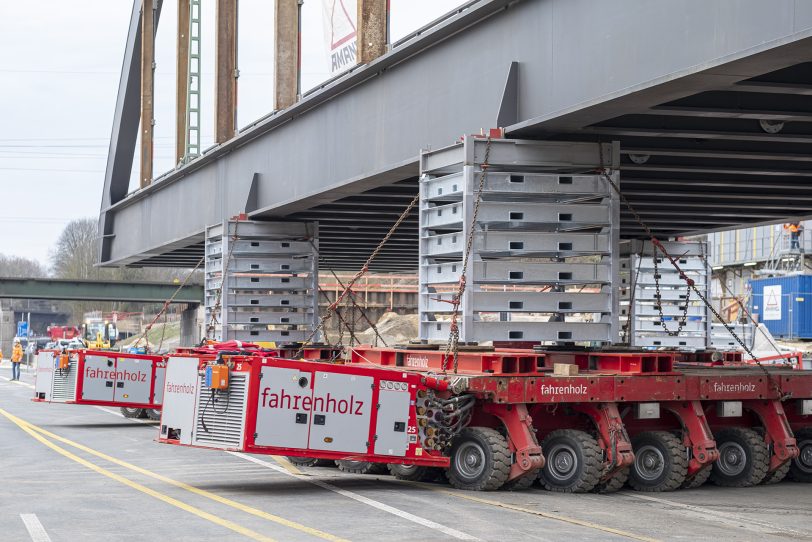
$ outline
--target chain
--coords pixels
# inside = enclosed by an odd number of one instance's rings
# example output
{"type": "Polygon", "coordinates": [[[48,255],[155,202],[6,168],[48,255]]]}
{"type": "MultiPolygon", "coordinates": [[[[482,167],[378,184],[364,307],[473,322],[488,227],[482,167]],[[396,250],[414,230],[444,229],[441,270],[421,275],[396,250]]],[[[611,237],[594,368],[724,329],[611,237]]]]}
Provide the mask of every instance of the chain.
{"type": "MultiPolygon", "coordinates": [[[[228,279],[228,269],[236,243],[238,239],[237,234],[239,223],[239,217],[235,221],[235,226],[231,244],[223,267],[220,286],[217,291],[215,302],[210,315],[210,320],[206,332],[206,336],[210,337],[215,330],[215,326],[218,322],[217,318],[220,312],[221,307],[222,293],[228,279]]],[[[226,231],[223,237],[224,241],[227,237],[228,221],[225,221],[224,224],[226,231]]],[[[225,330],[223,329],[221,333],[221,339],[225,339],[225,330]]]]}
{"type": "Polygon", "coordinates": [[[479,180],[474,202],[473,210],[465,249],[463,253],[462,268],[457,291],[450,302],[453,307],[450,325],[450,330],[442,365],[442,371],[446,373],[448,366],[449,354],[453,355],[453,372],[457,374],[458,368],[459,327],[457,322],[461,300],[466,288],[466,274],[470,255],[473,249],[478,212],[489,166],[489,158],[491,147],[491,138],[487,137],[485,152],[480,168],[479,180]]]}
{"type": "Polygon", "coordinates": [[[296,357],[302,352],[304,345],[310,342],[320,330],[325,330],[325,325],[337,308],[348,294],[357,281],[367,273],[371,264],[401,224],[409,215],[419,200],[419,192],[404,210],[381,241],[367,259],[362,267],[356,274],[347,284],[344,289],[334,302],[329,305],[324,315],[297,352],[294,357],[296,357]]]}
{"type": "Polygon", "coordinates": [[[205,259],[205,256],[200,259],[193,269],[189,272],[180,285],[170,297],[165,301],[163,306],[153,319],[145,328],[142,334],[133,345],[135,349],[141,341],[146,338],[148,333],[161,316],[165,313],[171,303],[185,286],[194,273],[203,263],[205,259]]]}
{"type": "MultiPolygon", "coordinates": [[[[724,322],[721,316],[702,292],[697,288],[693,279],[686,276],[676,261],[668,252],[646,223],[642,219],[611,177],[604,167],[602,143],[598,143],[600,164],[599,172],[601,176],[610,186],[635,219],[638,224],[648,236],[655,247],[661,251],[678,272],[681,279],[685,281],[689,289],[693,291],[716,318],[719,322],[724,322]]],[[[771,387],[776,394],[778,399],[783,401],[788,398],[789,394],[784,394],[780,384],[758,359],[744,342],[733,330],[728,329],[734,339],[764,373],[771,387]]]]}
{"type": "Polygon", "coordinates": [[[678,326],[676,330],[670,330],[665,323],[665,317],[663,309],[661,292],[660,287],[660,277],[658,263],[657,248],[655,245],[653,253],[655,292],[656,305],[660,319],[659,323],[665,332],[670,336],[677,336],[681,333],[687,322],[688,314],[688,307],[690,302],[691,288],[689,287],[686,294],[685,303],[682,308],[682,315],[678,319],[678,326]]]}
{"type": "MultiPolygon", "coordinates": [[[[376,347],[378,339],[385,347],[388,346],[379,331],[375,323],[370,320],[363,308],[358,304],[355,293],[356,292],[350,291],[349,296],[353,306],[359,310],[361,318],[368,324],[375,334],[376,338],[376,347]]],[[[342,288],[346,288],[344,284],[335,272],[327,258],[323,257],[313,241],[312,236],[308,236],[308,240],[314,250],[317,254],[320,261],[325,264],[326,267],[333,277],[342,288]]],[[[324,293],[328,306],[331,302],[324,293]]],[[[351,340],[357,340],[357,338],[352,335],[351,340]]],[[[340,315],[336,315],[341,319],[340,315]]]]}

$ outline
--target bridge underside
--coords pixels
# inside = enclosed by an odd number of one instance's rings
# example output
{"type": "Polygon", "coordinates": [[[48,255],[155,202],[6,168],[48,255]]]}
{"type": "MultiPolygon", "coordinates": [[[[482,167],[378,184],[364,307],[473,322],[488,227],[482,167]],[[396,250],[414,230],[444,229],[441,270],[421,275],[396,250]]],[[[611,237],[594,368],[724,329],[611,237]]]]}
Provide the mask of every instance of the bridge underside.
{"type": "MultiPolygon", "coordinates": [[[[621,188],[644,221],[661,237],[701,233],[812,215],[812,155],[808,151],[812,136],[812,10],[792,2],[740,2],[738,22],[724,21],[725,14],[708,13],[704,2],[684,3],[672,14],[676,18],[661,28],[644,19],[652,13],[638,13],[638,25],[651,25],[651,29],[627,28],[616,18],[642,3],[629,1],[597,8],[598,15],[582,14],[571,38],[556,37],[569,44],[578,39],[597,47],[592,53],[570,58],[570,74],[559,67],[552,81],[539,76],[536,64],[544,61],[505,51],[480,78],[500,80],[484,82],[487,110],[466,112],[452,127],[443,117],[419,126],[426,134],[404,138],[400,130],[418,130],[407,118],[415,112],[387,111],[380,97],[368,105],[374,133],[402,148],[390,150],[388,141],[364,140],[368,126],[353,132],[353,119],[346,120],[353,164],[322,183],[322,189],[263,200],[274,173],[256,168],[243,197],[252,218],[319,221],[321,254],[330,268],[357,270],[417,192],[418,148],[451,143],[449,134],[478,131],[478,127],[504,126],[510,138],[621,142],[621,188]],[[575,84],[597,87],[567,102],[560,94],[575,84]],[[710,27],[693,31],[694,17],[718,18],[710,27]],[[607,26],[618,31],[601,39],[581,35],[607,26]],[[793,10],[784,30],[774,20],[784,8],[793,10]],[[671,53],[669,48],[697,48],[697,55],[671,53]],[[666,67],[648,67],[659,55],[664,55],[666,67]],[[365,161],[354,154],[368,151],[374,158],[365,161]],[[687,22],[682,30],[668,30],[682,20],[687,22]],[[720,33],[736,46],[721,42],[720,33]],[[576,73],[591,66],[593,73],[576,73]]],[[[384,76],[361,82],[335,100],[351,100],[346,94],[386,91],[400,72],[430,69],[427,63],[455,53],[454,43],[512,26],[517,34],[529,29],[516,18],[547,16],[543,3],[527,0],[500,12],[494,10],[468,22],[471,29],[444,37],[448,42],[392,67],[384,76]]],[[[194,266],[203,254],[202,233],[191,223],[184,237],[179,229],[151,247],[125,246],[126,234],[102,256],[102,264],[194,266]]],[[[403,270],[417,267],[417,213],[416,208],[378,257],[377,270],[403,270]]],[[[126,199],[110,208],[116,236],[129,227],[139,228],[133,208],[160,199],[181,183],[193,191],[195,176],[207,187],[202,165],[200,170],[168,175],[174,186],[165,191],[156,190],[129,204],[126,199]]],[[[625,207],[622,212],[621,238],[640,238],[644,232],[625,207]]],[[[400,109],[429,100],[454,100],[438,93],[438,83],[400,109]]],[[[557,11],[550,25],[584,10],[554,1],[557,11]]],[[[447,67],[449,81],[457,79],[459,88],[477,80],[447,67]]],[[[338,125],[328,136],[313,134],[321,147],[332,137],[343,137],[338,125]]],[[[261,147],[263,139],[257,135],[243,145],[261,147]]],[[[477,108],[476,97],[462,96],[468,107],[477,108]]],[[[221,159],[221,170],[229,170],[227,153],[221,159]]],[[[535,45],[530,35],[512,39],[526,39],[529,49],[535,45]]],[[[303,109],[303,122],[316,113],[303,109]]],[[[302,143],[303,156],[308,156],[308,143],[302,143]]],[[[210,173],[218,168],[214,164],[204,166],[210,173]]],[[[241,209],[238,202],[224,214],[241,209]]],[[[312,107],[330,108],[330,102],[312,107]]],[[[482,2],[492,7],[500,2],[482,2]]]]}

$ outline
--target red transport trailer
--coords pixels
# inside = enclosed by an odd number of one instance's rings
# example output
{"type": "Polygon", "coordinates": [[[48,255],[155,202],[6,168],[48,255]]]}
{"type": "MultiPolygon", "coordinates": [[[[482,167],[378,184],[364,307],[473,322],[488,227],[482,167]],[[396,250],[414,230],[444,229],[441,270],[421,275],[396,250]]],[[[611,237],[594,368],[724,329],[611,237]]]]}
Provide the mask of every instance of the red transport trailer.
{"type": "Polygon", "coordinates": [[[35,390],[34,401],[120,407],[125,415],[134,416],[143,411],[157,420],[161,406],[166,363],[163,356],[90,350],[73,350],[65,352],[58,350],[41,350],[37,355],[35,390]]]}
{"type": "Polygon", "coordinates": [[[491,349],[460,352],[456,364],[440,350],[420,347],[390,348],[355,347],[347,364],[284,359],[268,356],[169,355],[160,442],[267,454],[386,463],[397,477],[416,479],[434,475],[434,467],[446,468],[450,483],[459,488],[478,490],[528,486],[538,479],[549,490],[565,492],[614,491],[627,483],[640,491],[664,491],[700,485],[710,477],[718,485],[739,486],[776,482],[788,474],[797,481],[812,481],[812,372],[780,367],[712,366],[695,355],[684,365],[682,353],[653,351],[491,349]],[[207,379],[207,374],[226,375],[226,384],[207,379]]]}

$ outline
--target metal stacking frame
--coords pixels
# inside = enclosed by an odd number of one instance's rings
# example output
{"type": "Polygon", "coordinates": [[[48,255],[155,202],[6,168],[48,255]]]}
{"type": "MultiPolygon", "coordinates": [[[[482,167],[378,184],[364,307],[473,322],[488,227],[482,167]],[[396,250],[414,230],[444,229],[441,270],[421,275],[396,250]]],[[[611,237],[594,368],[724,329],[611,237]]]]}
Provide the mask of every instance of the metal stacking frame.
{"type": "Polygon", "coordinates": [[[461,342],[524,341],[612,343],[617,339],[617,300],[611,285],[617,281],[619,213],[618,198],[607,181],[597,172],[600,167],[615,168],[618,162],[618,146],[611,144],[542,142],[465,136],[459,144],[421,154],[419,308],[421,340],[444,341],[449,337],[452,299],[458,288],[486,153],[487,165],[466,274],[466,288],[459,304],[461,342]]]}
{"type": "MultiPolygon", "coordinates": [[[[629,255],[621,259],[621,317],[624,324],[630,322],[631,347],[659,347],[689,349],[703,349],[711,346],[712,328],[712,317],[709,309],[692,291],[689,297],[689,287],[663,253],[657,250],[657,273],[660,277],[655,276],[654,248],[649,241],[631,241],[622,245],[622,253],[629,255]],[[684,308],[687,300],[687,318],[684,326],[678,336],[669,335],[663,327],[658,306],[656,281],[659,281],[660,302],[662,307],[663,322],[669,331],[676,331],[684,313],[684,308]]],[[[662,243],[665,248],[677,261],[680,267],[706,297],[710,300],[710,270],[707,260],[707,243],[703,241],[672,241],[662,243]]]]}
{"type": "Polygon", "coordinates": [[[318,314],[317,300],[318,288],[317,226],[312,223],[292,223],[229,220],[225,223],[209,227],[206,232],[205,291],[206,325],[213,323],[213,339],[225,341],[232,340],[259,342],[283,342],[302,341],[308,338],[317,324],[318,314]]]}

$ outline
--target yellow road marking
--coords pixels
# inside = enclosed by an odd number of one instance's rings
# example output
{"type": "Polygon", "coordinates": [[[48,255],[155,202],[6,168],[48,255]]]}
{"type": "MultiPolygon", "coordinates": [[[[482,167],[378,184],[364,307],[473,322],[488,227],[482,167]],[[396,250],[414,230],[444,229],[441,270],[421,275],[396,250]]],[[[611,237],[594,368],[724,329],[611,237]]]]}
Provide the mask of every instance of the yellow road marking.
{"type": "Polygon", "coordinates": [[[304,475],[295,465],[283,456],[273,455],[271,457],[282,467],[291,474],[296,475],[304,475]]]}
{"type": "Polygon", "coordinates": [[[33,430],[65,444],[133,471],[215,501],[247,513],[279,524],[332,542],[349,542],[344,539],[305,525],[277,516],[210,492],[167,477],[108,455],[45,430],[0,409],[1,413],[16,423],[25,425],[33,430]]]}
{"type": "Polygon", "coordinates": [[[416,482],[409,482],[401,481],[400,483],[416,486],[459,498],[471,501],[529,514],[593,529],[644,542],[659,542],[658,539],[651,538],[606,526],[588,521],[531,509],[511,504],[478,497],[472,494],[451,491],[424,483],[416,482]]]}
{"type": "Polygon", "coordinates": [[[275,542],[273,539],[218,516],[199,510],[188,504],[152,489],[112,472],[88,461],[53,443],[39,434],[25,422],[0,409],[0,412],[21,429],[40,442],[63,456],[96,472],[171,505],[252,539],[265,542],[275,542]]]}

